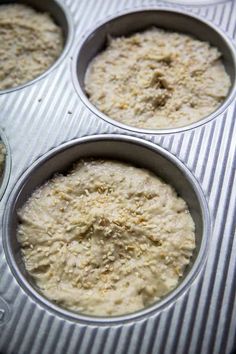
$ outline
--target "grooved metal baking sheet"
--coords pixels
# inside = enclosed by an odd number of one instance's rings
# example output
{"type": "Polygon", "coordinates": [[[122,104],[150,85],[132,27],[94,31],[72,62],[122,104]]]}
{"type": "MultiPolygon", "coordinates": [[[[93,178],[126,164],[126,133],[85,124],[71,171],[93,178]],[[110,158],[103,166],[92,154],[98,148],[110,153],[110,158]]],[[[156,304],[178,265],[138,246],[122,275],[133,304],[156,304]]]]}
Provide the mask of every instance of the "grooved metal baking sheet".
{"type": "Polygon", "coordinates": [[[97,25],[116,13],[137,8],[162,8],[182,10],[196,15],[212,23],[225,32],[235,47],[236,27],[236,1],[209,1],[209,5],[179,5],[175,3],[150,0],[129,0],[125,1],[113,0],[65,0],[59,2],[69,10],[71,28],[69,45],[66,53],[56,66],[40,79],[21,89],[0,94],[0,125],[3,129],[9,144],[12,162],[10,178],[1,202],[0,215],[2,221],[8,199],[16,183],[27,168],[38,158],[53,148],[76,138],[103,133],[131,135],[145,139],[159,145],[178,158],[190,171],[198,182],[207,200],[212,226],[206,263],[189,287],[175,301],[170,303],[160,311],[125,321],[109,324],[109,322],[99,323],[66,318],[40,303],[20,286],[6,259],[6,253],[3,247],[5,225],[2,225],[2,234],[0,241],[0,353],[93,353],[161,353],[231,354],[236,348],[236,241],[235,237],[236,213],[236,149],[235,98],[224,111],[205,124],[186,131],[164,134],[148,134],[129,131],[115,126],[99,118],[86,107],[76,92],[71,77],[73,56],[83,35],[97,25]]]}

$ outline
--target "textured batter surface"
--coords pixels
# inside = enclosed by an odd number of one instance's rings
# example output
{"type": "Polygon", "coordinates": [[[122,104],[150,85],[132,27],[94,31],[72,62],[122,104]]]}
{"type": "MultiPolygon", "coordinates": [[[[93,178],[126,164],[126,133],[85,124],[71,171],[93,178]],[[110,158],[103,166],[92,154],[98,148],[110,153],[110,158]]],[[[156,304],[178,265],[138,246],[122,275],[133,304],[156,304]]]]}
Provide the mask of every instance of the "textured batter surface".
{"type": "Polygon", "coordinates": [[[48,69],[56,60],[62,51],[63,47],[63,38],[62,31],[53,21],[49,14],[45,13],[40,13],[29,7],[21,4],[13,4],[9,5],[0,5],[0,56],[1,60],[0,71],[0,90],[17,86],[33,79],[48,69]]]}
{"type": "Polygon", "coordinates": [[[21,222],[18,231],[18,239],[21,245],[24,261],[27,269],[44,295],[67,309],[94,315],[118,315],[135,311],[156,301],[176,287],[192,255],[195,245],[194,224],[183,199],[179,198],[171,187],[146,170],[115,161],[88,160],[80,161],[67,176],[58,175],[38,189],[34,193],[19,213],[21,222]]]}
{"type": "Polygon", "coordinates": [[[186,35],[153,28],[142,33],[138,33],[128,37],[110,39],[108,47],[91,62],[87,71],[85,79],[85,88],[91,102],[100,110],[108,116],[122,123],[140,128],[152,129],[181,127],[197,121],[215,111],[224,100],[228,93],[231,83],[221,60],[221,53],[215,48],[210,46],[208,42],[203,42],[186,35]]]}

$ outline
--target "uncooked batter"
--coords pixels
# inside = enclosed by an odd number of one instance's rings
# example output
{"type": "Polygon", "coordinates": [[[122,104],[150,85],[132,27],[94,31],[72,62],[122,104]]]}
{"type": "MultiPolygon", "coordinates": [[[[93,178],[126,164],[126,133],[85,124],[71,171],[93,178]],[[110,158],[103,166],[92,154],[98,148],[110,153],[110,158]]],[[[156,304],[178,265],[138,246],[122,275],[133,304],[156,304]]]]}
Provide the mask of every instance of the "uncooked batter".
{"type": "Polygon", "coordinates": [[[111,118],[128,125],[140,128],[152,129],[181,127],[197,121],[210,114],[218,108],[227,96],[231,85],[229,77],[225,70],[222,60],[222,56],[218,49],[205,42],[196,39],[188,35],[153,28],[141,33],[134,34],[129,37],[111,38],[107,47],[104,51],[92,60],[87,71],[85,79],[85,88],[91,102],[101,111],[111,118]]]}
{"type": "Polygon", "coordinates": [[[61,28],[55,24],[49,14],[38,12],[32,8],[21,4],[12,4],[8,5],[0,5],[0,56],[1,60],[0,71],[0,90],[11,88],[25,83],[37,77],[49,68],[57,59],[61,53],[63,48],[63,36],[61,28]]]}
{"type": "Polygon", "coordinates": [[[184,200],[177,196],[173,188],[162,181],[149,171],[120,162],[105,160],[82,160],[75,165],[72,171],[65,175],[57,175],[35,191],[19,212],[20,221],[18,235],[26,268],[43,295],[65,308],[74,311],[92,315],[106,316],[130,313],[143,308],[160,299],[176,287],[180,281],[186,267],[190,262],[195,246],[195,229],[193,221],[184,200]]]}

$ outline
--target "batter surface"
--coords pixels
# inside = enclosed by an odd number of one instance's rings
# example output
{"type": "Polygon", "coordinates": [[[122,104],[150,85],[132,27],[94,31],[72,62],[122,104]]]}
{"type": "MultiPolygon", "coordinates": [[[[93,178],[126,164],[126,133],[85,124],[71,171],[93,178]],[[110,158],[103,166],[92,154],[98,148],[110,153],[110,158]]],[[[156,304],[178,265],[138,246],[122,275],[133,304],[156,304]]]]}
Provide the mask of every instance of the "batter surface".
{"type": "Polygon", "coordinates": [[[91,315],[119,315],[136,311],[160,299],[178,285],[186,266],[190,261],[195,245],[194,223],[184,200],[177,196],[174,190],[149,171],[116,161],[99,160],[80,160],[68,174],[56,176],[36,190],[19,212],[20,222],[18,229],[18,236],[26,268],[43,295],[67,309],[91,315]]]}
{"type": "Polygon", "coordinates": [[[85,79],[85,88],[91,102],[100,110],[108,116],[122,123],[140,128],[152,129],[181,127],[200,120],[217,109],[227,96],[231,84],[221,59],[221,54],[217,48],[212,47],[209,43],[198,40],[188,35],[153,28],[144,32],[135,34],[128,37],[110,38],[108,46],[103,52],[93,59],[88,68],[85,79]]]}
{"type": "Polygon", "coordinates": [[[61,28],[56,25],[48,13],[41,13],[28,6],[20,4],[0,5],[0,56],[1,60],[0,71],[0,90],[11,88],[25,83],[37,77],[49,68],[58,58],[62,51],[64,42],[61,28]]]}

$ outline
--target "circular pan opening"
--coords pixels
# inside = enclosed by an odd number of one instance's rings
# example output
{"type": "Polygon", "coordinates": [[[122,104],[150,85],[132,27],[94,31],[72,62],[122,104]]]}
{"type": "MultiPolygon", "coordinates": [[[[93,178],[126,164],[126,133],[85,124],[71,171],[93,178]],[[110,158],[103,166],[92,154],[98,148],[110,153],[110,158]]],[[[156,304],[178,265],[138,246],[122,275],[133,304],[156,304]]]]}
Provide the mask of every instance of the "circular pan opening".
{"type": "Polygon", "coordinates": [[[56,314],[68,319],[92,323],[109,324],[134,320],[162,310],[167,305],[174,302],[177,298],[186,291],[199,272],[206,258],[208,239],[210,232],[210,223],[207,205],[201,189],[188,169],[176,158],[168,152],[152,143],[137,138],[118,135],[101,135],[73,140],[52,150],[34,163],[25,173],[14,189],[8,201],[4,216],[3,244],[8,262],[14,275],[23,289],[37,302],[56,314]],[[97,317],[75,313],[64,309],[49,301],[38,292],[26,270],[22,261],[19,244],[16,237],[18,222],[17,212],[27,200],[34,190],[58,172],[66,172],[76,160],[88,157],[95,157],[109,158],[124,161],[152,171],[165,181],[173,186],[179,195],[186,201],[195,224],[196,232],[196,246],[191,263],[187,268],[184,276],[178,286],[161,300],[141,310],[127,315],[106,317],[97,317]]]}
{"type": "Polygon", "coordinates": [[[51,72],[55,67],[61,63],[69,49],[71,45],[73,37],[73,30],[72,19],[70,13],[68,9],[61,0],[49,0],[45,1],[33,0],[21,0],[17,1],[11,0],[0,0],[0,5],[23,4],[33,8],[37,11],[43,13],[49,13],[54,21],[62,30],[64,41],[64,45],[62,51],[54,63],[38,76],[31,80],[21,84],[17,86],[6,89],[0,90],[0,95],[12,92],[21,89],[34,83],[41,79],[51,72]]]}
{"type": "Polygon", "coordinates": [[[5,191],[10,177],[11,169],[11,158],[10,147],[7,139],[5,135],[2,130],[1,128],[0,130],[0,144],[3,144],[5,149],[5,158],[4,163],[3,172],[0,176],[0,200],[1,200],[3,196],[5,191]]]}
{"type": "Polygon", "coordinates": [[[88,33],[85,36],[77,48],[73,57],[72,68],[72,79],[76,90],[82,100],[87,107],[100,118],[111,124],[130,131],[145,134],[159,134],[172,133],[194,128],[207,122],[223,112],[231,101],[236,91],[235,81],[236,73],[236,61],[234,48],[227,36],[210,23],[194,15],[191,15],[180,10],[162,9],[142,9],[130,12],[126,12],[118,16],[113,17],[104,22],[88,33]],[[118,37],[130,35],[136,32],[142,31],[153,26],[191,35],[202,41],[208,42],[219,49],[223,56],[223,61],[226,71],[230,78],[231,82],[231,87],[225,100],[218,109],[211,114],[194,123],[182,127],[163,129],[150,129],[138,128],[121,123],[109,117],[103,113],[90,102],[87,96],[84,85],[85,76],[88,66],[94,57],[106,48],[107,38],[112,37],[118,37]]]}

